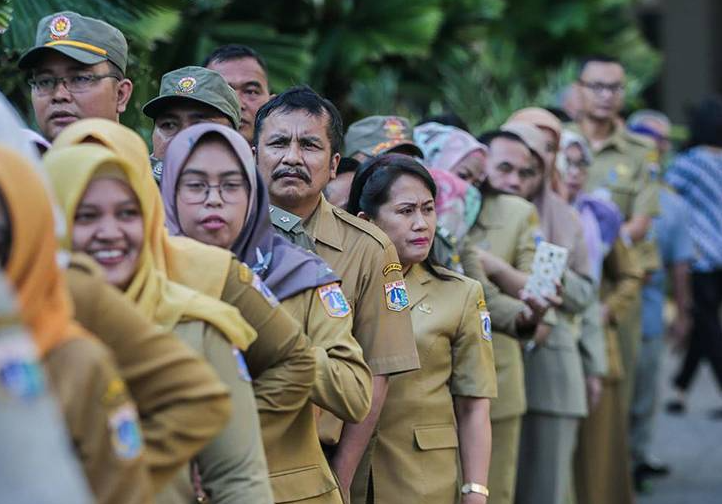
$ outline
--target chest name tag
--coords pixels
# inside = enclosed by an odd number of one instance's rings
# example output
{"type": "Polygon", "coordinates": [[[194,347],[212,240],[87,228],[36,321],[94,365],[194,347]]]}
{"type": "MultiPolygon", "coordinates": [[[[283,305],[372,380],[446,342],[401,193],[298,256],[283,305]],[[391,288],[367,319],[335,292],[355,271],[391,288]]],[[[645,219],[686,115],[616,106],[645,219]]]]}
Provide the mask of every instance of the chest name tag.
{"type": "Polygon", "coordinates": [[[387,308],[392,311],[400,312],[409,306],[409,299],[405,283],[402,279],[398,281],[387,283],[384,285],[387,308]]]}
{"type": "Polygon", "coordinates": [[[344,318],[352,311],[338,283],[332,283],[318,288],[317,292],[326,312],[330,317],[339,318],[344,318]]]}

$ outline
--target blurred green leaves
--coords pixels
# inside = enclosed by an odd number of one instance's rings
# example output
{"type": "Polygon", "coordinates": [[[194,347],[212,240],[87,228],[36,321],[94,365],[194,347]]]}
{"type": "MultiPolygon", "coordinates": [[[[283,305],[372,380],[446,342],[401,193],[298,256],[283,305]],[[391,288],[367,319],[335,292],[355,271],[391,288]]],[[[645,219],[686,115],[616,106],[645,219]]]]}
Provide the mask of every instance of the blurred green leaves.
{"type": "Polygon", "coordinates": [[[133,101],[122,121],[147,134],[151,123],[141,114],[140,107],[155,94],[161,74],[172,69],[201,62],[216,46],[232,42],[249,45],[262,54],[268,63],[271,86],[275,93],[293,84],[307,83],[337,103],[348,123],[368,114],[401,113],[415,120],[431,112],[454,111],[466,121],[475,133],[498,125],[516,108],[530,104],[552,105],[559,90],[575,79],[575,60],[587,53],[608,53],[619,56],[628,67],[630,104],[637,105],[640,92],[655,78],[662,61],[643,39],[633,19],[633,0],[153,0],[0,0],[0,30],[8,29],[0,38],[0,75],[3,91],[27,113],[29,108],[24,77],[13,67],[20,53],[32,44],[38,19],[55,11],[69,9],[106,20],[123,30],[129,40],[131,56],[128,73],[134,83],[133,101]]]}

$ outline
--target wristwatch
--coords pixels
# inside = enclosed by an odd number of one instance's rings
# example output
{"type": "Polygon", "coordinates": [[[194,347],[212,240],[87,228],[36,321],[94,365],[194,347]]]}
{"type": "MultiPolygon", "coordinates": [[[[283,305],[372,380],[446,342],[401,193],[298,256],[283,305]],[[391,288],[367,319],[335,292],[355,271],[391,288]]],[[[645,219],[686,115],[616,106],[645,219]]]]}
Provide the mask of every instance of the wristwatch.
{"type": "Polygon", "coordinates": [[[471,493],[476,493],[481,494],[486,497],[490,496],[488,488],[483,485],[473,482],[465,483],[461,488],[461,493],[465,495],[471,493]]]}

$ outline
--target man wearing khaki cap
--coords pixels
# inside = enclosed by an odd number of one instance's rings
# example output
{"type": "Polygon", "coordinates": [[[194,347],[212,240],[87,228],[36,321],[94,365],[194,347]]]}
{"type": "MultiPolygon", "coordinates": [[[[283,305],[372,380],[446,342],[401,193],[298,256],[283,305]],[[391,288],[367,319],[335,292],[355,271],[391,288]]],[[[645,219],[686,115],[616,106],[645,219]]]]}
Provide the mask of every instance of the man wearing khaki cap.
{"type": "Polygon", "coordinates": [[[154,127],[152,135],[153,151],[152,155],[154,176],[158,181],[162,172],[162,163],[168,143],[182,130],[196,123],[211,122],[223,124],[238,131],[241,124],[239,103],[235,93],[219,73],[202,67],[188,66],[163,74],[158,95],[143,106],[143,113],[154,120],[154,127]]]}
{"type": "Polygon", "coordinates": [[[344,138],[344,155],[362,162],[369,158],[393,152],[424,158],[421,149],[413,142],[413,130],[407,118],[396,116],[370,116],[351,124],[344,138]]]}
{"type": "Polygon", "coordinates": [[[29,72],[29,82],[32,91],[31,98],[37,122],[44,136],[52,141],[65,126],[83,118],[100,117],[116,121],[127,106],[133,87],[131,81],[125,77],[128,48],[124,35],[116,28],[102,21],[80,15],[74,12],[66,11],[47,16],[41,19],[37,26],[35,46],[23,54],[18,63],[20,68],[29,72]]]}

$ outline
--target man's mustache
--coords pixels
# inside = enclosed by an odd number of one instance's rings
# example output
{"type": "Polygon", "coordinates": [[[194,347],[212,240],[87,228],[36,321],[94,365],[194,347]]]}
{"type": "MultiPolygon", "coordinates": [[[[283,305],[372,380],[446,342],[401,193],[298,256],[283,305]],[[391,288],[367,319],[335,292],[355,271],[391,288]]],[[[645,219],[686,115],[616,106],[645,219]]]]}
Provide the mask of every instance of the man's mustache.
{"type": "Polygon", "coordinates": [[[310,175],[304,168],[300,167],[293,167],[283,166],[278,168],[273,172],[271,176],[272,180],[276,180],[283,177],[290,176],[297,177],[309,184],[311,183],[311,179],[310,175]]]}

